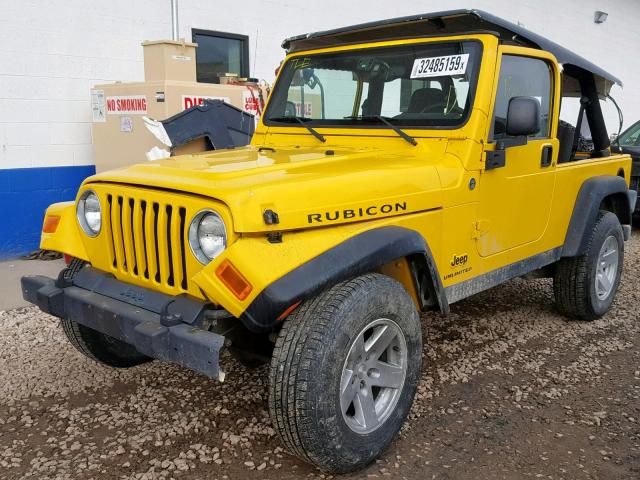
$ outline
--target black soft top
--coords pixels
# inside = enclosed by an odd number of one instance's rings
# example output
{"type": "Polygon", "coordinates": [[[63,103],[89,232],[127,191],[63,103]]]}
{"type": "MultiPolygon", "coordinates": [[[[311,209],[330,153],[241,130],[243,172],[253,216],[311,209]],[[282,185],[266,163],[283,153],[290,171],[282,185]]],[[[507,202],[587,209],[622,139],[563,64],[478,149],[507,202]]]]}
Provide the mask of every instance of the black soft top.
{"type": "Polygon", "coordinates": [[[287,38],[281,45],[290,53],[298,51],[316,49],[333,46],[394,39],[463,34],[468,33],[488,33],[498,36],[501,42],[545,50],[553,54],[561,65],[570,65],[593,74],[600,95],[606,95],[614,83],[622,86],[622,81],[602,68],[548,39],[515,24],[481,10],[461,9],[415,15],[365,23],[329,30],[305,34],[287,38]]]}

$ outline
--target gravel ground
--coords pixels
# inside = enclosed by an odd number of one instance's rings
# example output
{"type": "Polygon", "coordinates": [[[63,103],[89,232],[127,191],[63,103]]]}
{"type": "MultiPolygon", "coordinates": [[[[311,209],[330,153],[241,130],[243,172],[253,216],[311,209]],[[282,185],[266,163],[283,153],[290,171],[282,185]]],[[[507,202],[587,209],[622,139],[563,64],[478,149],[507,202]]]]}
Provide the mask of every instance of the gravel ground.
{"type": "MultiPolygon", "coordinates": [[[[567,322],[553,310],[551,282],[516,280],[457,304],[449,316],[426,315],[423,377],[411,415],[400,437],[376,464],[348,478],[492,479],[496,478],[640,479],[640,336],[637,312],[640,301],[640,232],[636,231],[627,248],[624,279],[613,309],[605,318],[591,323],[567,322]]],[[[85,359],[67,343],[57,321],[34,308],[0,311],[0,478],[132,478],[252,478],[283,479],[327,477],[283,451],[268,418],[266,400],[266,368],[249,371],[225,356],[227,378],[222,385],[184,369],[156,362],[128,370],[110,370],[85,359]]]]}

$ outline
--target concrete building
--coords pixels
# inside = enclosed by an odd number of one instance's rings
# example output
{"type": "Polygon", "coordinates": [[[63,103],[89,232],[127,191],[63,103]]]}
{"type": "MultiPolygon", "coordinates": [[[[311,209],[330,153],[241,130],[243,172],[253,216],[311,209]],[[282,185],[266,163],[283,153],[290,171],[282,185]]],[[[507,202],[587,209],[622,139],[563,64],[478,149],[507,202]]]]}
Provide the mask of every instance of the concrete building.
{"type": "MultiPolygon", "coordinates": [[[[0,1],[0,192],[0,258],[15,256],[37,248],[43,210],[52,202],[72,199],[81,180],[94,172],[92,148],[90,90],[93,85],[117,80],[134,81],[143,80],[142,41],[171,38],[170,0],[67,0],[63,2],[48,0],[0,1]]],[[[179,0],[179,36],[190,41],[200,34],[201,43],[214,36],[210,50],[216,55],[221,42],[227,42],[225,55],[229,55],[225,68],[241,70],[242,74],[273,82],[275,69],[285,54],[279,45],[283,38],[291,35],[384,18],[458,8],[479,8],[520,24],[547,37],[604,67],[623,80],[625,89],[614,87],[612,94],[624,110],[626,126],[640,118],[640,92],[634,87],[640,79],[640,65],[636,53],[640,38],[637,22],[640,17],[640,3],[636,0],[465,0],[395,0],[367,0],[304,2],[273,0],[230,2],[203,0],[179,0]],[[594,21],[595,11],[607,12],[608,16],[602,24],[594,21]]],[[[617,114],[611,105],[604,109],[610,133],[618,130],[617,114]]],[[[208,75],[203,65],[202,80],[208,75]]]]}

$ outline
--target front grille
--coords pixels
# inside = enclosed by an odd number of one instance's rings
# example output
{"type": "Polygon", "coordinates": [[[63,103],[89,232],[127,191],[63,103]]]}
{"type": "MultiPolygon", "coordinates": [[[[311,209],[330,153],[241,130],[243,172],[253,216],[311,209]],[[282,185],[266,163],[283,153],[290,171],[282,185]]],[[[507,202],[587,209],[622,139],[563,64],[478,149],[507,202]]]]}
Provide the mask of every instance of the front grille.
{"type": "Polygon", "coordinates": [[[185,237],[186,208],[175,205],[122,195],[107,194],[107,215],[104,220],[110,233],[108,246],[112,268],[121,274],[134,277],[142,281],[162,285],[166,288],[179,291],[188,291],[185,237]]]}

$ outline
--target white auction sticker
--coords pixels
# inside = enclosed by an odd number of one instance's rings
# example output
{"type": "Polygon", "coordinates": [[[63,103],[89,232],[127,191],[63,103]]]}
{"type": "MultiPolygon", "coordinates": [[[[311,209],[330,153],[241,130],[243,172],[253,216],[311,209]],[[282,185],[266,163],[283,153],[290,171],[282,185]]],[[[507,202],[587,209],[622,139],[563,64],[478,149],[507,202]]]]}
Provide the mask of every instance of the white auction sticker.
{"type": "Polygon", "coordinates": [[[446,56],[423,58],[415,59],[411,74],[411,78],[420,78],[442,76],[449,76],[465,74],[468,61],[469,53],[446,56]]]}

